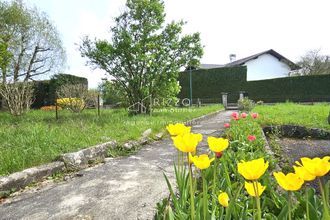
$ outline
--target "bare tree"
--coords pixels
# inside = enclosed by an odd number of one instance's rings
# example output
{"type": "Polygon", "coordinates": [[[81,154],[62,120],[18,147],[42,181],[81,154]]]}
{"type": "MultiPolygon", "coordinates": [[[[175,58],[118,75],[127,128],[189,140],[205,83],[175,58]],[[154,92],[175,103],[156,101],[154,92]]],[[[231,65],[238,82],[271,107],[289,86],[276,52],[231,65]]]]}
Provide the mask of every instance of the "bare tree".
{"type": "Polygon", "coordinates": [[[303,75],[315,75],[330,74],[330,56],[321,54],[320,49],[314,49],[316,50],[312,50],[308,51],[304,56],[303,55],[297,63],[297,64],[302,68],[294,72],[290,73],[290,76],[303,75]]]}
{"type": "Polygon", "coordinates": [[[0,68],[3,85],[8,79],[15,82],[20,81],[27,81],[48,73],[53,72],[61,68],[65,60],[65,54],[60,37],[56,29],[52,24],[46,14],[40,12],[35,8],[29,8],[17,0],[10,3],[0,2],[0,68]]]}
{"type": "Polygon", "coordinates": [[[0,93],[6,102],[10,111],[11,114],[15,116],[19,116],[23,114],[29,110],[32,103],[34,94],[33,83],[29,82],[17,82],[9,84],[4,84],[0,86],[0,93]]]}
{"type": "MultiPolygon", "coordinates": [[[[3,97],[1,102],[2,106],[6,101],[10,111],[14,114],[22,114],[20,108],[26,104],[31,104],[27,95],[30,93],[30,86],[26,86],[17,82],[27,82],[35,79],[43,75],[55,72],[61,68],[65,61],[65,54],[60,37],[56,29],[50,21],[47,15],[39,11],[35,8],[29,8],[23,4],[21,0],[14,0],[10,2],[0,1],[0,73],[3,97]],[[21,100],[24,96],[27,100],[21,100]],[[12,89],[14,93],[9,93],[12,89]],[[16,98],[20,100],[13,100],[16,98]],[[23,102],[24,104],[17,104],[23,102]]],[[[27,110],[31,106],[26,106],[27,110]]]]}

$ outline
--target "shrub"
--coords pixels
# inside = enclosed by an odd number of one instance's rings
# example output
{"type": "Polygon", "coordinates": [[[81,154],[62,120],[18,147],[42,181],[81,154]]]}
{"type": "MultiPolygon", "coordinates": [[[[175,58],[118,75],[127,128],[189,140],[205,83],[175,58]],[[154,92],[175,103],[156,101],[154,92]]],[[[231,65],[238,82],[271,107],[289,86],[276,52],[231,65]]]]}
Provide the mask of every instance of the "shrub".
{"type": "Polygon", "coordinates": [[[83,99],[77,98],[61,98],[56,100],[58,106],[71,110],[73,112],[78,113],[82,111],[85,107],[85,101],[83,99]]]}
{"type": "MultiPolygon", "coordinates": [[[[244,65],[239,67],[228,67],[209,69],[200,69],[191,71],[192,80],[193,98],[197,100],[197,98],[202,99],[203,103],[208,102],[218,102],[221,98],[221,92],[225,92],[229,93],[228,102],[237,102],[239,95],[239,91],[241,91],[246,81],[247,68],[244,65]]],[[[181,89],[180,93],[178,94],[178,98],[183,99],[190,97],[190,71],[185,71],[180,73],[178,78],[181,89]]]]}
{"type": "Polygon", "coordinates": [[[85,109],[86,105],[86,101],[88,97],[89,93],[88,92],[87,85],[83,84],[66,84],[61,86],[57,92],[58,97],[57,102],[61,107],[69,109],[73,112],[78,113],[82,112],[85,109]]]}
{"type": "Polygon", "coordinates": [[[27,82],[13,82],[15,83],[5,84],[0,87],[0,93],[3,97],[4,98],[9,109],[11,114],[15,116],[19,116],[23,114],[29,110],[32,103],[34,94],[33,83],[27,82]]]}
{"type": "Polygon", "coordinates": [[[31,107],[34,108],[38,109],[42,107],[42,106],[55,105],[56,96],[56,92],[60,89],[61,86],[69,84],[73,85],[74,84],[83,84],[87,87],[88,86],[88,82],[86,78],[65,74],[58,74],[53,76],[50,80],[36,81],[34,84],[34,94],[35,98],[31,107]]]}
{"type": "Polygon", "coordinates": [[[253,109],[255,105],[254,101],[246,97],[245,98],[238,100],[238,109],[242,111],[248,111],[248,112],[252,110],[253,109]]]}
{"type": "Polygon", "coordinates": [[[259,100],[259,102],[258,100],[256,104],[259,105],[263,105],[265,103],[261,100],[259,100]]]}

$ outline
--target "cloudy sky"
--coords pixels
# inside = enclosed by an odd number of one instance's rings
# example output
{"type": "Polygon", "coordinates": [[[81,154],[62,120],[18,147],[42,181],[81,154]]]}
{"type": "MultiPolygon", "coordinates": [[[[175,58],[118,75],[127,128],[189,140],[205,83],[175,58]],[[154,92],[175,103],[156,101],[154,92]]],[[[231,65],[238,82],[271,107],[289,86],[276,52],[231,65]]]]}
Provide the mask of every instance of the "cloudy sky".
{"type": "MultiPolygon", "coordinates": [[[[330,54],[330,15],[329,11],[330,5],[330,0],[165,0],[166,13],[168,22],[172,20],[182,20],[187,21],[184,31],[185,33],[200,32],[204,49],[203,63],[223,64],[228,62],[230,53],[236,54],[238,59],[272,48],[294,62],[308,50],[320,48],[323,54],[330,54]]],[[[48,14],[60,33],[67,52],[67,66],[63,72],[76,75],[87,77],[91,88],[95,88],[105,74],[102,70],[93,70],[85,65],[86,61],[81,57],[77,48],[83,36],[87,35],[92,38],[110,39],[109,27],[114,24],[112,19],[124,11],[125,0],[24,0],[30,5],[34,5],[48,14]]]]}

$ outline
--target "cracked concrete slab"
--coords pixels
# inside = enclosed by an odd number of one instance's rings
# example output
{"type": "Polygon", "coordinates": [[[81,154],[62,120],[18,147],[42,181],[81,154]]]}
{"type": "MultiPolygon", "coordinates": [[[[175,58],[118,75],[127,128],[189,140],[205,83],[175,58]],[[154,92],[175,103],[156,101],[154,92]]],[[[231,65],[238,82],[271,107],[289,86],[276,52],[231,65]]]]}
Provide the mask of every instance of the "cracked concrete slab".
{"type": "MultiPolygon", "coordinates": [[[[51,219],[105,219],[120,220],[153,219],[155,213],[156,203],[168,196],[168,190],[163,176],[163,172],[169,177],[170,181],[174,181],[174,171],[171,163],[176,160],[176,150],[172,145],[171,139],[167,139],[149,144],[142,148],[137,154],[127,157],[106,159],[104,164],[80,171],[80,177],[76,177],[67,181],[44,188],[32,193],[23,193],[13,198],[6,200],[4,204],[0,205],[0,219],[24,219],[28,220],[51,219]]],[[[229,121],[231,112],[221,112],[211,118],[207,118],[200,121],[192,128],[193,132],[207,131],[204,136],[216,133],[221,134],[224,123],[229,121]]],[[[206,144],[206,136],[203,143],[206,144]]]]}

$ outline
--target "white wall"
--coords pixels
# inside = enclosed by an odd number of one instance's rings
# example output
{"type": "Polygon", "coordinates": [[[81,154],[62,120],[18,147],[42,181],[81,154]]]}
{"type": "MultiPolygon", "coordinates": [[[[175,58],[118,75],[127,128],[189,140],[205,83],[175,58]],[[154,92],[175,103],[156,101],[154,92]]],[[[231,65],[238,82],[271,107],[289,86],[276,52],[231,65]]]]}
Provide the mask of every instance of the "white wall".
{"type": "Polygon", "coordinates": [[[286,64],[284,62],[280,62],[277,58],[269,54],[263,54],[256,59],[248,61],[244,64],[247,66],[247,80],[249,81],[256,80],[269,79],[282,77],[286,77],[290,71],[290,67],[286,64]]]}

